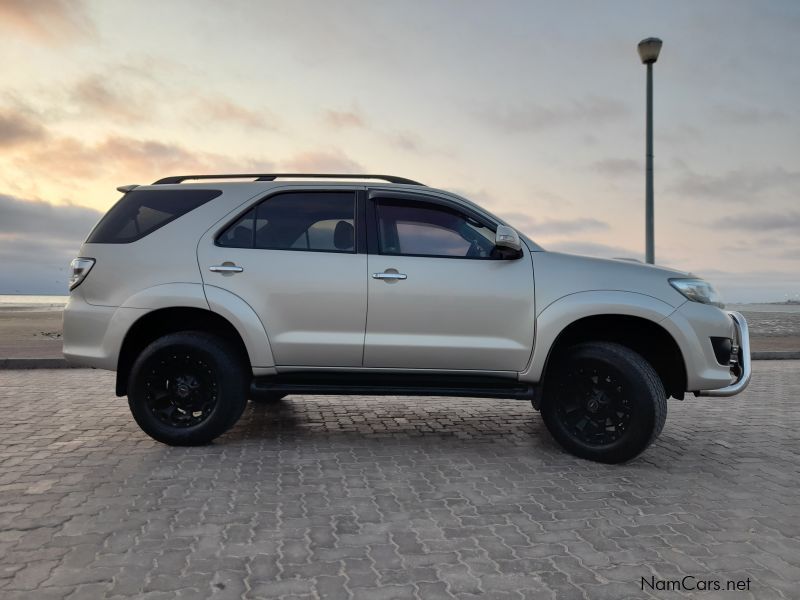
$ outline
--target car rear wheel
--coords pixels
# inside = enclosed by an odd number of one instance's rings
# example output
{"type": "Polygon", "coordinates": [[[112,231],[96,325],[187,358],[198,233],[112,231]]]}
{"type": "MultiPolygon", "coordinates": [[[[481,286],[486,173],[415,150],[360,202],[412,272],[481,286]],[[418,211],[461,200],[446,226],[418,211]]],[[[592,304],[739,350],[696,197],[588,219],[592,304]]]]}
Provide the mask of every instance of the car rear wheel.
{"type": "Polygon", "coordinates": [[[541,410],[544,421],[551,434],[565,449],[579,457],[605,463],[620,463],[638,456],[658,437],[664,425],[667,411],[666,395],[662,382],[653,368],[641,355],[622,345],[608,342],[592,342],[573,346],[559,358],[547,376],[544,385],[541,410]]]}
{"type": "Polygon", "coordinates": [[[202,332],[187,331],[166,335],[148,345],[133,364],[129,381],[129,406],[134,418],[143,431],[158,441],[171,445],[202,445],[210,442],[232,427],[240,417],[246,405],[250,377],[239,353],[224,339],[202,332]]]}

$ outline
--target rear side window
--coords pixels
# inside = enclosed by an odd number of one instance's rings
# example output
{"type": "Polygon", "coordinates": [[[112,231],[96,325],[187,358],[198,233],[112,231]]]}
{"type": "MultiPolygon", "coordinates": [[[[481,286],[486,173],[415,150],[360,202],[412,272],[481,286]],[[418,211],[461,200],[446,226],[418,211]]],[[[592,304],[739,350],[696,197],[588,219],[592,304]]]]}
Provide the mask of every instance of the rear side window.
{"type": "Polygon", "coordinates": [[[136,241],[220,195],[221,190],[206,190],[188,189],[186,190],[134,190],[127,193],[107,212],[87,238],[87,243],[128,243],[136,241]]]}
{"type": "Polygon", "coordinates": [[[267,198],[228,227],[217,239],[217,244],[224,247],[335,252],[355,252],[355,192],[287,192],[267,198]]]}
{"type": "Polygon", "coordinates": [[[220,246],[234,248],[254,248],[255,216],[256,209],[252,209],[227,228],[218,238],[216,243],[220,246]]]}

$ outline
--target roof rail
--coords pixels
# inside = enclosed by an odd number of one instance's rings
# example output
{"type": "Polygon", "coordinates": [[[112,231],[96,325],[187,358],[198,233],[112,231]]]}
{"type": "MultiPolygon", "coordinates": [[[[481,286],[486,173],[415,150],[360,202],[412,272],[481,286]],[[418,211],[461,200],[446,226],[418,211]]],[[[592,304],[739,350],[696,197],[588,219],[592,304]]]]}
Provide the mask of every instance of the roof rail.
{"type": "Polygon", "coordinates": [[[389,175],[363,174],[332,174],[310,173],[273,173],[271,174],[227,174],[205,175],[187,175],[166,177],[156,181],[151,185],[172,184],[178,184],[188,180],[229,179],[248,179],[252,178],[256,181],[273,181],[278,178],[330,179],[364,179],[379,180],[397,184],[424,185],[420,183],[406,178],[389,175]]]}

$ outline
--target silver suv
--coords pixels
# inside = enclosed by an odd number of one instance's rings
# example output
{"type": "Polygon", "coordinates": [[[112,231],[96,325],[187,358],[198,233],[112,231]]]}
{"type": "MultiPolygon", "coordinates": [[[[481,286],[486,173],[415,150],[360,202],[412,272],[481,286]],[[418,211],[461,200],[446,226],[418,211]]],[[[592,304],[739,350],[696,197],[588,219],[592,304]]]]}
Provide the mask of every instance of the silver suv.
{"type": "Polygon", "coordinates": [[[530,400],[556,440],[572,454],[612,464],[636,457],[658,436],[665,422],[668,396],[732,396],[746,387],[751,376],[747,324],[739,313],[726,312],[710,284],[689,274],[629,261],[596,259],[546,251],[499,218],[462,197],[398,177],[379,175],[256,174],[168,177],[148,186],[119,187],[124,194],[92,230],[72,264],[71,295],[64,315],[64,355],[74,364],[116,371],[116,394],[127,397],[134,419],[149,436],[171,445],[207,444],[235,424],[250,397],[255,401],[276,401],[288,394],[432,395],[530,400]]]}

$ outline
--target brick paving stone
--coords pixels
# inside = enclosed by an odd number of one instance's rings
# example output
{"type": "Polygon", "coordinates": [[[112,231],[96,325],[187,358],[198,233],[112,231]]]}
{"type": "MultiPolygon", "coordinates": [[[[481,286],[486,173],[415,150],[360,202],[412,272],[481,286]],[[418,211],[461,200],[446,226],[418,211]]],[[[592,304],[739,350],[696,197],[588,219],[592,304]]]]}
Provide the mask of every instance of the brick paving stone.
{"type": "MultiPolygon", "coordinates": [[[[518,401],[440,398],[292,396],[275,405],[249,405],[239,424],[209,447],[171,448],[150,440],[132,421],[125,400],[113,397],[114,374],[87,370],[0,371],[0,598],[13,599],[147,598],[417,599],[633,598],[692,597],[691,592],[643,592],[640,578],[751,580],[751,589],[735,598],[795,598],[800,577],[800,503],[796,500],[800,473],[800,361],[756,362],[753,383],[737,398],[670,400],[668,422],[659,441],[637,460],[625,465],[600,465],[573,458],[557,447],[528,403],[518,401]]],[[[734,597],[709,591],[702,598],[734,597]]]]}

